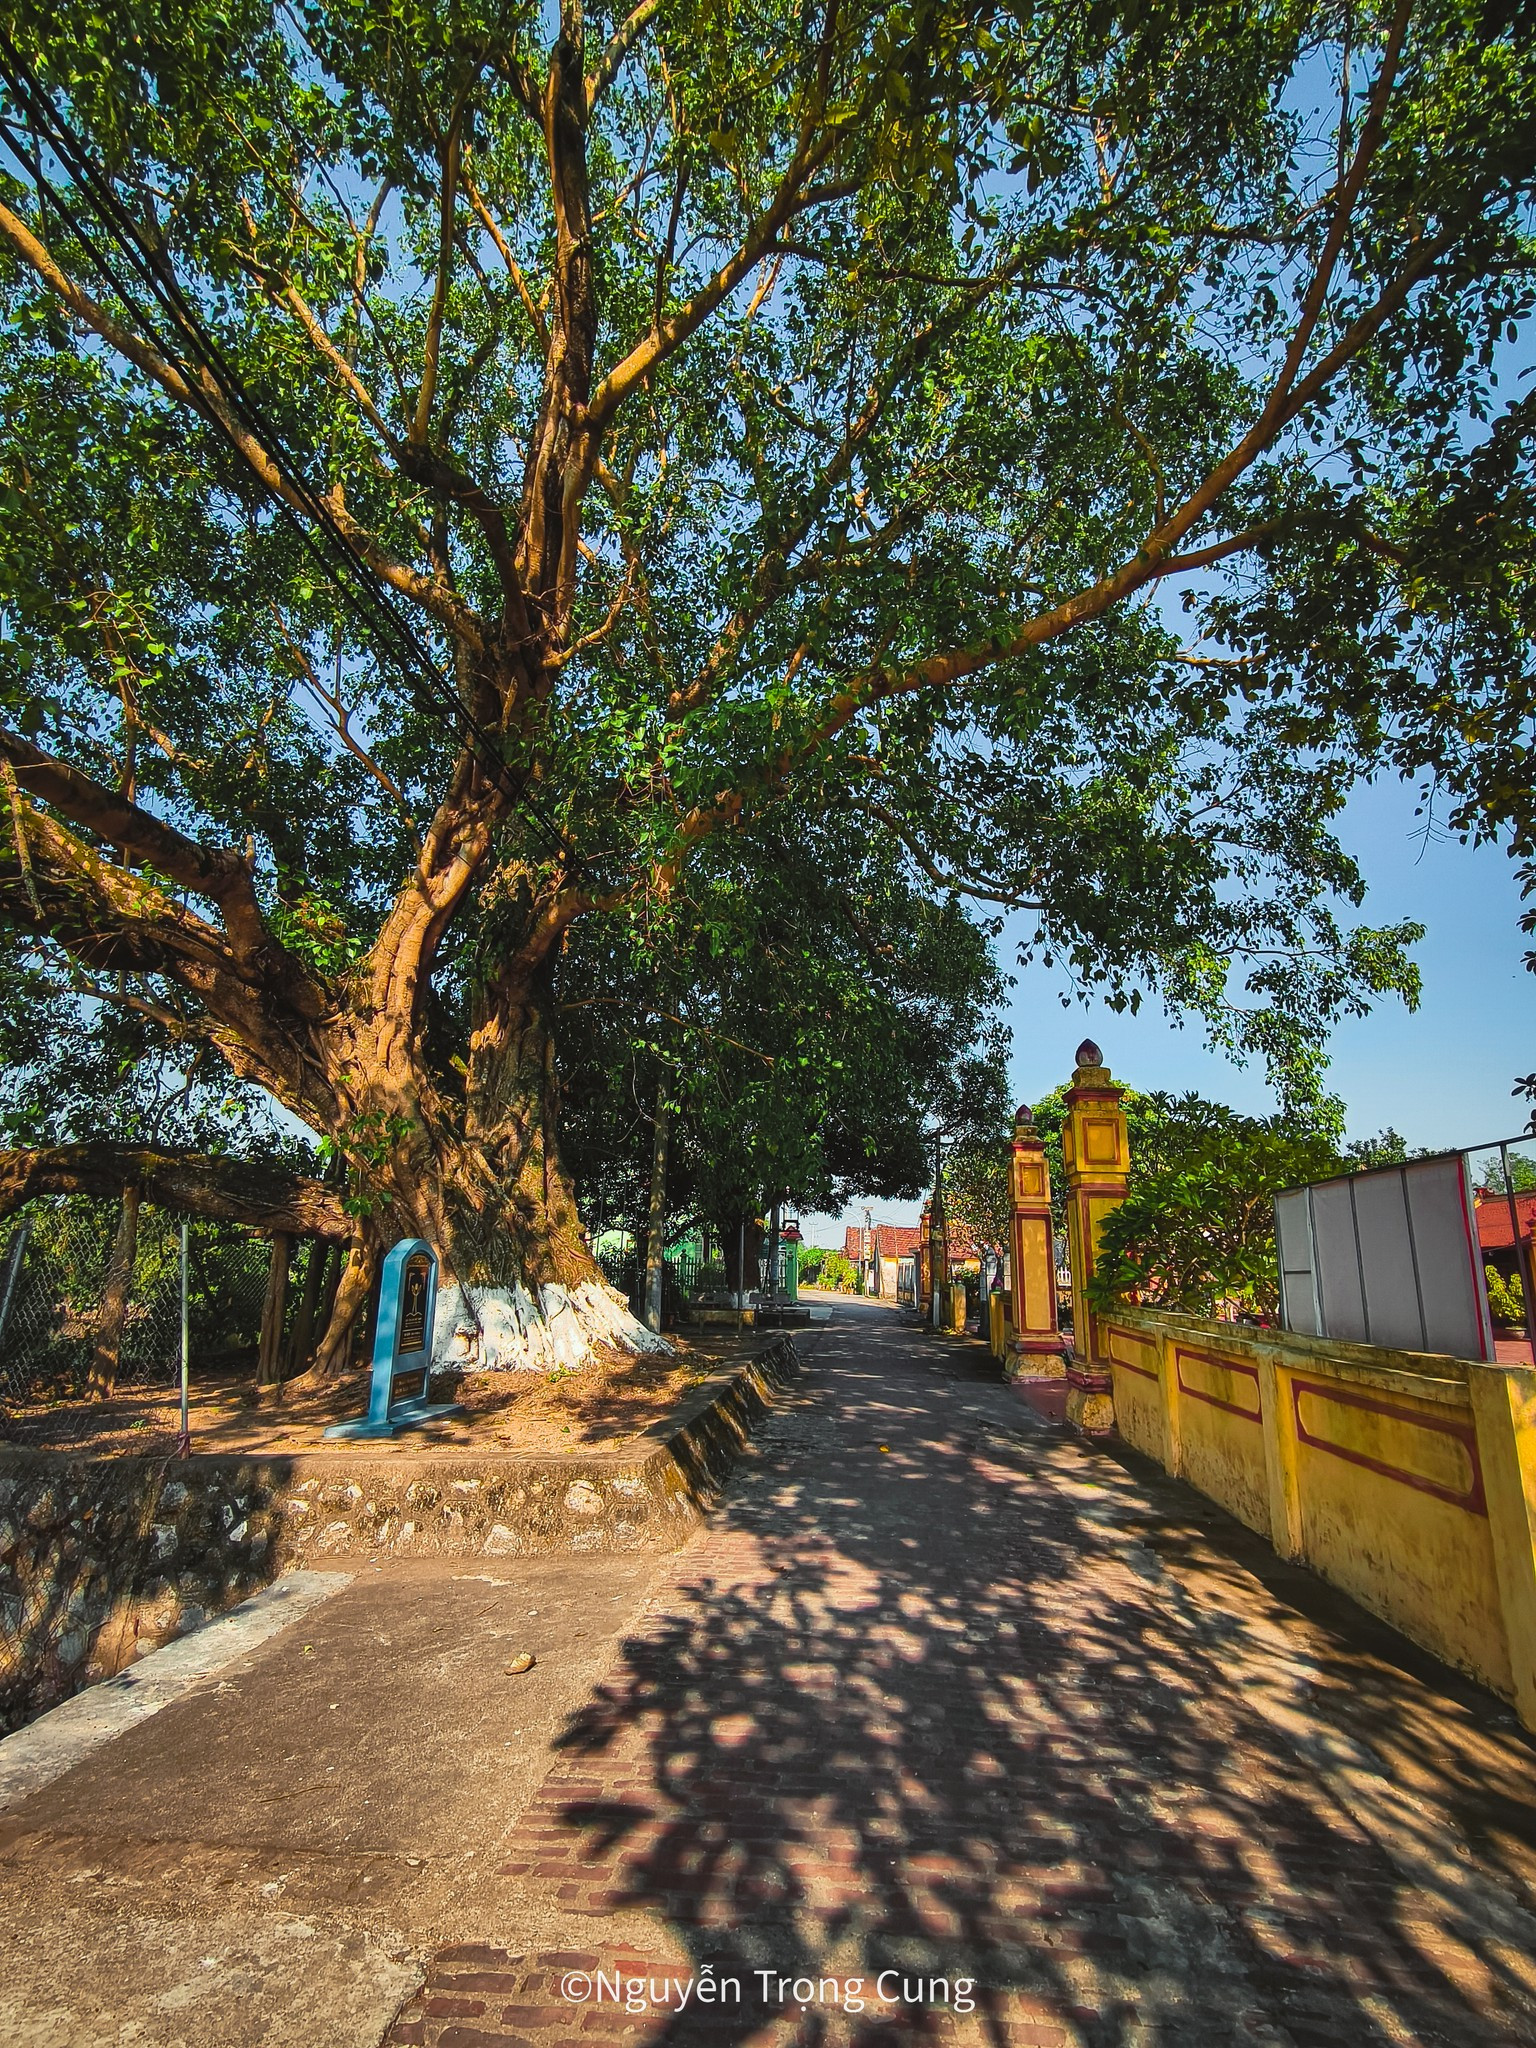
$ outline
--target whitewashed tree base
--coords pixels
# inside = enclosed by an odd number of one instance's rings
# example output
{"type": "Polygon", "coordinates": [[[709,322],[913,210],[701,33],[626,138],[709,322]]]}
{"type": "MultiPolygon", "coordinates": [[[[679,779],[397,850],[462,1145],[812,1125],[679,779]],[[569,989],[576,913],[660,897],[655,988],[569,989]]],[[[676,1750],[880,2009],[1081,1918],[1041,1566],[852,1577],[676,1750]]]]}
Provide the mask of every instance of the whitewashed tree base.
{"type": "Polygon", "coordinates": [[[646,1328],[630,1312],[622,1296],[604,1282],[588,1281],[572,1291],[556,1284],[539,1288],[537,1301],[523,1286],[470,1287],[466,1303],[464,1290],[451,1283],[440,1288],[434,1321],[433,1364],[441,1372],[578,1369],[589,1362],[598,1344],[633,1353],[670,1353],[672,1347],[664,1338],[646,1328]]]}

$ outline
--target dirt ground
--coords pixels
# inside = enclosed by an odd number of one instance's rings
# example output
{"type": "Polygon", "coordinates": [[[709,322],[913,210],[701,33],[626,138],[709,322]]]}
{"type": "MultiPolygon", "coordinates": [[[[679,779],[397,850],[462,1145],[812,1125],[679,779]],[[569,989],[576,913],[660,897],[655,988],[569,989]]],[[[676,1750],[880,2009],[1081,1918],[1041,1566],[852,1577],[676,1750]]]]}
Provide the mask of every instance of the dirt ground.
{"type": "MultiPolygon", "coordinates": [[[[467,1412],[370,1447],[383,1454],[465,1447],[530,1456],[619,1445],[661,1420],[698,1381],[754,1349],[752,1334],[714,1329],[672,1337],[672,1356],[604,1353],[578,1372],[490,1372],[433,1380],[434,1399],[459,1402],[467,1412]]],[[[200,1375],[194,1360],[190,1400],[190,1435],[195,1452],[262,1455],[319,1448],[327,1424],[364,1412],[368,1399],[368,1373],[360,1371],[318,1387],[297,1381],[281,1388],[258,1390],[247,1381],[200,1375]]],[[[170,1453],[180,1424],[176,1389],[130,1387],[103,1401],[73,1399],[0,1406],[0,1442],[87,1455],[170,1453]]]]}

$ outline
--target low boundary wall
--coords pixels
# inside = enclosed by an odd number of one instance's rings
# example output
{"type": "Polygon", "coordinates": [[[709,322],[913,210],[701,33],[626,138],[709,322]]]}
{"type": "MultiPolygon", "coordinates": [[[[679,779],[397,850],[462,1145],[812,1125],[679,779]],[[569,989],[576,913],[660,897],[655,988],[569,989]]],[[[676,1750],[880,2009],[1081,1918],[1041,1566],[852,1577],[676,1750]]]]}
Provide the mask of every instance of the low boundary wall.
{"type": "Polygon", "coordinates": [[[1536,1370],[1409,1353],[1123,1307],[1102,1325],[1119,1435],[1271,1541],[1277,1553],[1305,1564],[1424,1647],[1513,1702],[1525,1726],[1536,1730],[1536,1370]]]}
{"type": "Polygon", "coordinates": [[[500,1558],[556,1552],[663,1550],[682,1544],[715,1498],[779,1388],[801,1369],[793,1342],[786,1334],[756,1357],[711,1375],[673,1413],[615,1450],[536,1457],[433,1448],[425,1437],[409,1456],[370,1456],[366,1442],[275,1456],[85,1457],[13,1446],[0,1447],[0,1734],[244,1598],[286,1569],[360,1557],[445,1555],[500,1558]]]}

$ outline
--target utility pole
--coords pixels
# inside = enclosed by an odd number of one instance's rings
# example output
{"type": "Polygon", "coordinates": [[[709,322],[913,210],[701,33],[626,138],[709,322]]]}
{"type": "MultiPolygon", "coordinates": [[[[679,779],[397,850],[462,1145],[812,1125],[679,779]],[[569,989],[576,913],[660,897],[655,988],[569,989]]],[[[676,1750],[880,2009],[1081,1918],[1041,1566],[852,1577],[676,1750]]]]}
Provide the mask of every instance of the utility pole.
{"type": "Polygon", "coordinates": [[[930,1211],[929,1234],[930,1260],[930,1321],[933,1328],[943,1328],[943,1298],[948,1279],[947,1224],[945,1214],[942,1179],[941,1133],[934,1131],[934,1190],[930,1211]]]}

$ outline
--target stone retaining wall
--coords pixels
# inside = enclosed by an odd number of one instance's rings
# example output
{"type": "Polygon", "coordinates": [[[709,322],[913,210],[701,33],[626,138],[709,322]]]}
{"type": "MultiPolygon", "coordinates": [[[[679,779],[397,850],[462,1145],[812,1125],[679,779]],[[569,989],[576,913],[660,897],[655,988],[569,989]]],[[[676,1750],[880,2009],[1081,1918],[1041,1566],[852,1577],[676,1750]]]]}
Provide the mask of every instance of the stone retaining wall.
{"type": "Polygon", "coordinates": [[[283,1456],[95,1459],[10,1447],[0,1450],[0,1729],[9,1729],[239,1600],[286,1568],[349,1557],[445,1555],[499,1557],[555,1552],[673,1548],[684,1540],[718,1492],[775,1392],[799,1367],[792,1341],[781,1338],[758,1358],[704,1380],[680,1409],[619,1450],[534,1458],[422,1448],[408,1457],[370,1455],[366,1443],[283,1456]]]}

